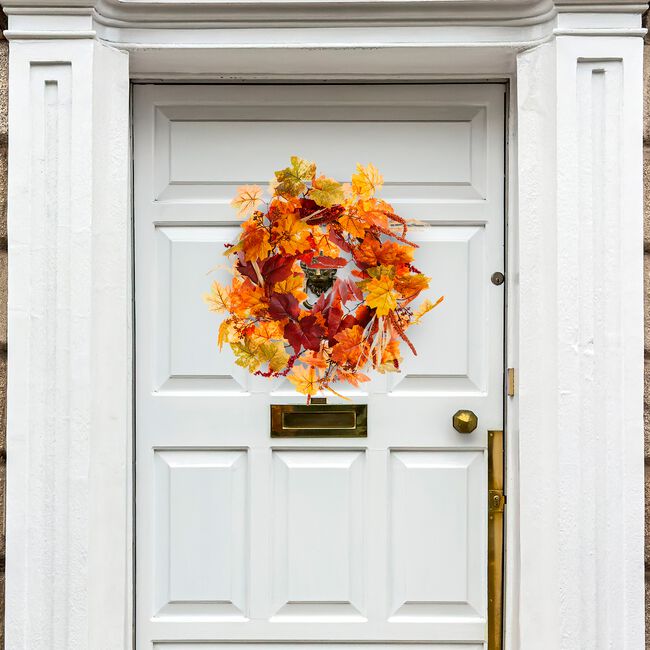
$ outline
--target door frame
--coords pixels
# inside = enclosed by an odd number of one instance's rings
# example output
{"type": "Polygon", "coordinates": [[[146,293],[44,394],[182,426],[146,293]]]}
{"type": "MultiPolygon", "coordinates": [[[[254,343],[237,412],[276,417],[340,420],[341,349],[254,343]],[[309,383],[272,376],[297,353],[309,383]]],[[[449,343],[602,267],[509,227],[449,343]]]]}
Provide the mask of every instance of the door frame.
{"type": "Polygon", "coordinates": [[[259,30],[213,29],[223,7],[217,2],[185,19],[183,5],[152,1],[144,15],[135,3],[90,3],[18,0],[8,7],[10,51],[9,120],[9,239],[6,640],[9,648],[132,648],[133,603],[132,439],[133,434],[132,263],[130,198],[129,87],[131,80],[203,81],[354,80],[483,81],[507,79],[511,89],[507,137],[507,367],[517,368],[517,392],[507,403],[508,446],[505,633],[507,650],[589,647],[607,643],[635,650],[643,644],[643,311],[641,155],[643,5],[626,0],[497,2],[487,12],[482,2],[403,4],[396,12],[380,4],[351,5],[344,24],[329,3],[299,7],[300,23],[264,3],[240,9],[259,30]],[[326,31],[309,24],[314,11],[331,27],[326,31]]]}

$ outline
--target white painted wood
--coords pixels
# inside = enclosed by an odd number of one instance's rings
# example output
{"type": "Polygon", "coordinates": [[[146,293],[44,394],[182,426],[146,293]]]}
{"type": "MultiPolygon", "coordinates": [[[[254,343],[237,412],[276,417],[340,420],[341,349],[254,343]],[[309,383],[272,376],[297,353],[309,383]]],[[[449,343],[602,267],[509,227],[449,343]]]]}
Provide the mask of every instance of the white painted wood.
{"type": "MultiPolygon", "coordinates": [[[[386,3],[364,3],[362,16],[353,3],[290,3],[299,20],[278,30],[276,5],[245,3],[246,27],[224,21],[223,5],[121,1],[118,17],[91,1],[14,0],[5,4],[11,41],[10,106],[8,489],[6,626],[7,648],[131,648],[129,550],[132,539],[129,511],[130,428],[128,296],[129,225],[125,217],[127,127],[125,94],[127,78],[188,80],[357,81],[509,79],[511,95],[508,129],[509,365],[519,368],[519,395],[508,402],[507,648],[594,647],[593,635],[618,648],[643,647],[641,406],[641,252],[640,241],[641,14],[647,5],[628,0],[557,0],[546,15],[542,3],[490,2],[469,20],[479,3],[468,1],[399,4],[383,13],[386,3]],[[618,320],[593,330],[615,334],[593,340],[593,380],[583,380],[573,358],[586,348],[565,343],[578,308],[583,322],[601,313],[610,289],[599,272],[591,287],[556,251],[576,250],[574,218],[580,218],[579,231],[594,233],[594,224],[619,224],[611,245],[621,251],[618,260],[607,258],[608,280],[622,288],[618,320]],[[74,350],[58,346],[55,362],[36,353],[30,344],[44,339],[52,350],[52,310],[37,299],[43,277],[65,277],[67,267],[74,283],[75,360],[88,341],[83,332],[92,331],[92,375],[69,364],[75,409],[71,418],[61,371],[74,350]],[[30,94],[37,70],[45,70],[62,92],[67,62],[71,62],[70,116],[69,159],[64,141],[51,161],[58,173],[37,174],[44,135],[34,117],[42,114],[43,99],[30,94]],[[72,187],[70,216],[83,214],[94,245],[66,261],[64,239],[38,239],[45,223],[41,198],[66,185],[72,187]],[[53,420],[72,428],[90,448],[75,444],[50,465],[42,460],[43,424],[43,395],[59,386],[53,420]],[[590,128],[592,92],[589,62],[603,67],[605,81],[620,80],[617,129],[590,128]],[[598,444],[592,423],[578,440],[558,431],[565,419],[590,422],[589,400],[603,405],[602,422],[625,422],[624,432],[608,425],[607,445],[598,444]],[[598,155],[577,184],[575,166],[598,142],[617,142],[621,173],[613,184],[598,155]],[[74,476],[74,490],[53,489],[44,467],[62,477],[74,476]],[[562,395],[583,395],[557,411],[561,380],[562,395]],[[601,202],[590,203],[589,190],[602,180],[601,202]],[[607,477],[605,494],[588,488],[601,476],[607,477]],[[589,217],[602,201],[619,208],[589,217]],[[73,534],[64,533],[68,503],[73,534]],[[128,58],[105,46],[116,45],[128,53],[128,58]],[[559,470],[570,481],[557,484],[559,470]],[[176,20],[190,15],[191,25],[176,20]],[[564,277],[583,279],[570,285],[564,277]],[[89,192],[96,200],[89,211],[89,192]]],[[[251,493],[260,505],[258,517],[250,521],[252,536],[266,535],[269,526],[268,449],[247,452],[251,493]]],[[[387,465],[381,451],[366,452],[367,480],[386,481],[387,465]]],[[[380,498],[366,508],[371,526],[381,526],[380,498]]],[[[251,611],[266,617],[259,594],[250,594],[251,611]]],[[[263,576],[269,559],[258,555],[250,569],[263,576]]],[[[370,577],[369,590],[376,590],[387,577],[383,569],[370,577]]],[[[351,628],[341,623],[330,636],[344,641],[351,628]]],[[[380,540],[367,557],[384,557],[386,550],[380,540]]],[[[47,205],[64,215],[58,198],[47,205]]],[[[609,103],[603,113],[610,118],[618,110],[609,103]]],[[[189,643],[193,631],[185,627],[180,633],[189,643]]],[[[371,616],[379,606],[366,603],[371,616]]],[[[75,243],[84,234],[73,230],[75,243]]]]}
{"type": "Polygon", "coordinates": [[[155,452],[154,482],[152,486],[156,523],[154,541],[160,552],[153,555],[157,607],[156,616],[175,618],[190,615],[219,620],[244,620],[247,587],[246,552],[248,535],[246,457],[245,451],[211,451],[172,450],[155,452]]]}
{"type": "Polygon", "coordinates": [[[483,643],[486,627],[486,429],[502,426],[503,288],[490,283],[491,270],[503,269],[503,163],[504,85],[317,86],[138,86],[134,89],[137,370],[137,635],[143,648],[157,641],[203,640],[320,641],[331,639],[381,642],[414,641],[483,643]],[[278,141],[277,124],[321,164],[321,170],[342,179],[349,176],[360,154],[385,172],[384,196],[405,217],[419,218],[429,225],[412,235],[423,244],[415,262],[434,277],[434,294],[448,293],[450,302],[417,334],[419,357],[407,356],[403,376],[378,376],[360,390],[341,389],[369,406],[369,440],[339,439],[269,440],[269,403],[304,402],[287,381],[242,376],[229,351],[218,352],[214,343],[219,320],[200,301],[212,281],[208,271],[218,263],[225,241],[237,234],[229,199],[238,184],[260,181],[283,163],[274,147],[278,141]],[[205,540],[232,519],[233,495],[207,501],[208,478],[190,478],[194,460],[229,453],[250,454],[250,481],[245,498],[247,524],[239,523],[248,571],[213,586],[214,593],[228,593],[244,579],[247,602],[236,612],[211,605],[200,562],[217,582],[226,578],[224,565],[205,552],[205,540]],[[181,536],[188,561],[170,553],[180,512],[195,508],[212,522],[187,525],[181,536]],[[459,435],[451,425],[452,414],[460,407],[475,409],[482,422],[472,436],[459,435]],[[168,495],[170,482],[159,463],[171,457],[182,468],[185,490],[168,495]],[[183,597],[174,599],[166,585],[176,563],[185,568],[183,597]],[[239,152],[241,147],[260,153],[250,168],[239,152]],[[386,132],[385,149],[374,141],[386,132]],[[353,130],[364,137],[347,142],[353,130]]]}
{"type": "Polygon", "coordinates": [[[131,585],[131,455],[130,248],[128,198],[128,56],[87,39],[73,42],[15,43],[11,49],[10,145],[9,213],[9,360],[7,428],[8,439],[7,518],[6,648],[45,650],[77,648],[120,648],[129,642],[131,585]]]}
{"type": "Polygon", "coordinates": [[[272,600],[273,620],[298,622],[315,618],[332,623],[348,620],[364,621],[364,546],[364,451],[292,450],[274,452],[272,464],[273,486],[272,600]]]}
{"type": "Polygon", "coordinates": [[[486,549],[484,530],[485,459],[481,452],[421,451],[392,451],[390,463],[390,541],[391,563],[390,588],[390,620],[421,622],[445,616],[461,616],[467,619],[482,620],[486,599],[483,565],[486,549]]]}
{"type": "Polygon", "coordinates": [[[642,352],[642,236],[640,171],[641,165],[641,40],[593,39],[564,35],[552,43],[519,57],[519,197],[521,218],[519,226],[519,375],[520,391],[518,442],[520,599],[519,648],[640,647],[643,636],[643,611],[630,605],[641,602],[643,589],[643,547],[642,352]]]}

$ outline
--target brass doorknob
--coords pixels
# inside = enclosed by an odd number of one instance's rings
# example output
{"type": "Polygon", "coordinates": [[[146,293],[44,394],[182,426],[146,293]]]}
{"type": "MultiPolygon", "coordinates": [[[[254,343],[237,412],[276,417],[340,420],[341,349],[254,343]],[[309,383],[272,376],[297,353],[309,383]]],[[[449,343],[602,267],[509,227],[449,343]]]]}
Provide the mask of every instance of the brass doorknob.
{"type": "Polygon", "coordinates": [[[477,428],[478,422],[478,417],[472,410],[458,410],[453,416],[452,420],[454,429],[460,433],[467,434],[471,433],[477,428]]]}

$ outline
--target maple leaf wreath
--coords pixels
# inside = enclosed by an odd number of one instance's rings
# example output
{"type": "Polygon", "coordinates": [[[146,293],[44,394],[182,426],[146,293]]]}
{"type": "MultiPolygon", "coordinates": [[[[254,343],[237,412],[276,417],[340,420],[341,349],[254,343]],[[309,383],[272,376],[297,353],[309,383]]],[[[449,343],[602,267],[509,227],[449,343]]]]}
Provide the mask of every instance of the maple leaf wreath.
{"type": "Polygon", "coordinates": [[[374,196],[384,181],[376,167],[358,165],[349,185],[317,174],[315,164],[293,156],[288,167],[276,172],[269,189],[271,197],[267,202],[259,185],[242,186],[231,203],[243,220],[237,244],[227,244],[225,253],[233,262],[233,282],[227,287],[215,281],[205,299],[211,311],[228,314],[219,327],[218,348],[228,342],[235,356],[236,364],[261,377],[287,376],[297,391],[310,397],[326,389],[340,396],[332,387],[333,382],[345,382],[354,386],[369,380],[366,371],[399,372],[401,341],[417,354],[405,331],[441,302],[423,301],[417,310],[412,308],[413,301],[429,286],[430,278],[416,269],[412,263],[416,244],[407,239],[408,223],[386,202],[374,196]],[[349,264],[353,267],[348,278],[334,276],[349,264]],[[317,298],[313,305],[306,290],[317,298]]]}

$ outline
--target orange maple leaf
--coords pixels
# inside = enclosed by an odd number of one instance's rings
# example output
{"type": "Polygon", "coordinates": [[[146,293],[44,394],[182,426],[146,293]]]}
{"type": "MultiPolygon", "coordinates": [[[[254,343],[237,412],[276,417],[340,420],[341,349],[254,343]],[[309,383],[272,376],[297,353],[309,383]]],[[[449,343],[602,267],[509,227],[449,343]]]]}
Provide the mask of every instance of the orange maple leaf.
{"type": "Polygon", "coordinates": [[[262,188],[256,185],[246,185],[238,188],[236,197],[232,199],[231,206],[237,210],[238,216],[245,217],[254,211],[259,204],[262,203],[262,188]]]}
{"type": "Polygon", "coordinates": [[[294,213],[288,213],[279,219],[274,225],[273,231],[277,239],[277,243],[286,255],[291,255],[300,254],[310,248],[309,237],[311,233],[310,227],[306,224],[294,213]]]}
{"type": "Polygon", "coordinates": [[[358,365],[366,351],[366,347],[363,342],[363,328],[357,324],[352,327],[347,328],[336,334],[334,338],[338,341],[332,349],[331,358],[336,362],[342,364],[348,363],[354,366],[358,365]]]}
{"type": "Polygon", "coordinates": [[[380,362],[376,368],[380,373],[389,372],[399,372],[399,364],[402,359],[400,352],[400,347],[398,339],[391,339],[382,352],[380,362]]]}
{"type": "Polygon", "coordinates": [[[400,264],[406,264],[412,262],[413,260],[415,249],[410,246],[391,241],[386,241],[381,244],[378,259],[380,264],[388,266],[391,265],[397,266],[400,264]]]}
{"type": "Polygon", "coordinates": [[[312,231],[313,243],[313,250],[319,255],[336,258],[341,254],[341,250],[329,240],[327,232],[322,230],[318,227],[314,227],[312,231]]]}
{"type": "Polygon", "coordinates": [[[337,219],[343,229],[355,237],[364,237],[366,231],[371,225],[365,220],[351,213],[346,213],[337,219]]]}
{"type": "Polygon", "coordinates": [[[239,316],[246,316],[266,308],[265,298],[263,289],[255,285],[247,278],[243,281],[234,278],[230,295],[230,311],[239,316]]]}
{"type": "Polygon", "coordinates": [[[361,244],[357,248],[353,250],[353,256],[357,262],[372,267],[379,265],[379,256],[381,248],[381,244],[374,236],[367,234],[361,244]]]}
{"type": "Polygon", "coordinates": [[[317,368],[323,369],[327,368],[328,364],[324,358],[321,352],[308,351],[300,356],[300,361],[308,365],[317,368]]]}
{"type": "Polygon", "coordinates": [[[373,198],[366,200],[360,200],[357,204],[357,215],[364,220],[370,225],[374,225],[386,230],[389,225],[388,214],[391,210],[391,206],[384,202],[373,198]]]}
{"type": "Polygon", "coordinates": [[[246,222],[242,225],[243,233],[239,243],[237,247],[241,246],[246,261],[255,261],[261,259],[265,259],[272,248],[269,241],[269,234],[267,229],[262,226],[255,220],[246,222]]]}
{"type": "Polygon", "coordinates": [[[320,390],[322,377],[320,371],[312,366],[294,365],[291,372],[288,377],[289,381],[293,384],[297,392],[311,396],[315,395],[320,390]]]}
{"type": "Polygon", "coordinates": [[[395,277],[395,287],[402,297],[407,303],[418,297],[419,293],[429,287],[429,278],[422,274],[408,274],[395,277]]]}
{"type": "Polygon", "coordinates": [[[397,305],[398,294],[394,289],[394,280],[383,274],[378,280],[374,278],[368,281],[365,288],[368,292],[364,302],[370,307],[376,309],[377,316],[387,316],[397,305]]]}
{"type": "Polygon", "coordinates": [[[250,338],[256,343],[260,343],[272,340],[283,340],[283,329],[279,321],[262,321],[255,327],[254,331],[250,334],[250,338]]]}
{"type": "Polygon", "coordinates": [[[358,387],[360,383],[367,382],[371,379],[366,375],[362,373],[355,371],[348,371],[338,367],[336,377],[337,381],[346,382],[355,387],[358,387]]]}
{"type": "Polygon", "coordinates": [[[356,165],[357,173],[352,175],[352,187],[355,193],[362,198],[370,198],[380,189],[383,184],[383,177],[371,162],[365,167],[360,164],[356,165]]]}

